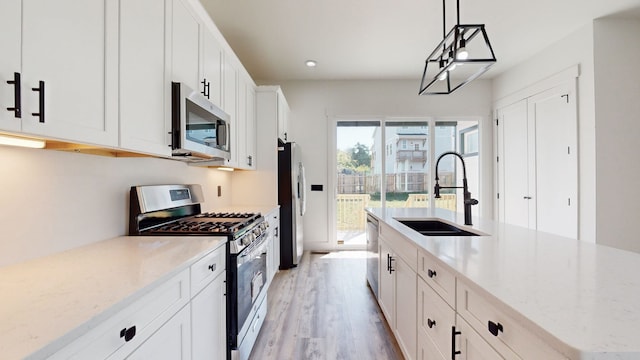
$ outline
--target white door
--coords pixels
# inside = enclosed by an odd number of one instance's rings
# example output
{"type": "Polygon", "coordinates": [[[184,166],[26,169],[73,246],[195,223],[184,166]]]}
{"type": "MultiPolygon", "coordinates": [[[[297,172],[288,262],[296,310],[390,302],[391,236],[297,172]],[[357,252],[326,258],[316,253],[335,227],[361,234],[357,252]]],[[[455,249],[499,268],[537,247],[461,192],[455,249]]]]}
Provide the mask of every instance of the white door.
{"type": "Polygon", "coordinates": [[[0,56],[0,129],[11,131],[20,131],[21,127],[21,118],[15,115],[21,116],[20,112],[10,111],[6,108],[14,108],[16,103],[15,89],[17,84],[8,84],[7,81],[14,81],[14,73],[21,73],[20,63],[21,55],[20,51],[21,41],[21,1],[17,0],[2,0],[0,3],[0,23],[3,29],[0,33],[0,48],[2,52],[0,56]]]}
{"type": "Polygon", "coordinates": [[[577,132],[575,96],[567,87],[563,86],[546,91],[529,99],[529,118],[533,123],[535,139],[536,197],[536,226],[537,230],[556,234],[572,238],[577,238],[577,144],[576,136],[577,132]]]}
{"type": "Polygon", "coordinates": [[[405,352],[409,360],[416,358],[417,350],[417,275],[403,259],[398,256],[394,256],[395,282],[396,301],[395,308],[395,331],[398,342],[401,347],[405,352]]]}
{"type": "Polygon", "coordinates": [[[396,268],[394,255],[390,251],[390,249],[382,239],[379,239],[379,280],[379,295],[378,302],[386,318],[387,322],[393,330],[395,327],[395,276],[391,270],[396,268]]]}
{"type": "Polygon", "coordinates": [[[190,311],[190,307],[187,305],[175,315],[148,339],[130,355],[125,359],[130,360],[147,360],[151,359],[162,360],[187,360],[192,359],[191,354],[191,344],[190,311]]]}
{"type": "Polygon", "coordinates": [[[170,151],[168,134],[170,130],[169,115],[170,83],[165,58],[165,16],[166,10],[165,1],[149,0],[121,1],[119,26],[120,40],[120,65],[119,80],[120,104],[120,146],[127,149],[163,156],[170,156],[170,151]]]}
{"type": "Polygon", "coordinates": [[[194,90],[201,89],[199,81],[199,36],[200,32],[198,19],[193,15],[186,4],[181,0],[173,0],[172,23],[172,51],[172,81],[180,82],[194,90]]]}
{"type": "Polygon", "coordinates": [[[525,227],[530,227],[530,217],[531,195],[529,191],[528,131],[527,126],[527,101],[523,100],[499,110],[498,111],[498,139],[499,197],[499,221],[525,227]]]}
{"type": "Polygon", "coordinates": [[[193,298],[191,303],[192,345],[192,353],[193,359],[224,359],[226,356],[226,309],[225,286],[225,274],[219,276],[201,292],[193,298]]]}
{"type": "MultiPolygon", "coordinates": [[[[207,89],[208,99],[217,106],[222,107],[221,97],[222,91],[222,51],[218,42],[210,31],[203,26],[201,29],[202,41],[201,49],[202,51],[201,67],[202,67],[201,81],[205,81],[207,85],[207,89]]],[[[201,84],[201,89],[203,89],[203,84],[201,84]]]]}
{"type": "Polygon", "coordinates": [[[22,69],[23,131],[67,140],[113,146],[118,146],[117,91],[117,2],[106,0],[87,0],[83,1],[67,0],[52,1],[46,0],[22,0],[22,69]]]}

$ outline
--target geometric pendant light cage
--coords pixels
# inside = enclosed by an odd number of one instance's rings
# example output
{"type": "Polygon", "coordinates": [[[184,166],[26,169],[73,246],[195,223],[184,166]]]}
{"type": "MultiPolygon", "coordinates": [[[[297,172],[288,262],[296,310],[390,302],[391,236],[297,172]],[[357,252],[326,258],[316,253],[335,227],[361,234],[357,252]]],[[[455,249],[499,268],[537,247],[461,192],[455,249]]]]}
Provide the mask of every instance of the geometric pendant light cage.
{"type": "Polygon", "coordinates": [[[449,94],[475,79],[489,69],[496,61],[495,55],[485,30],[485,25],[460,25],[459,0],[457,0],[457,23],[447,34],[445,20],[445,0],[443,0],[443,39],[426,59],[418,95],[430,95],[449,94]]]}

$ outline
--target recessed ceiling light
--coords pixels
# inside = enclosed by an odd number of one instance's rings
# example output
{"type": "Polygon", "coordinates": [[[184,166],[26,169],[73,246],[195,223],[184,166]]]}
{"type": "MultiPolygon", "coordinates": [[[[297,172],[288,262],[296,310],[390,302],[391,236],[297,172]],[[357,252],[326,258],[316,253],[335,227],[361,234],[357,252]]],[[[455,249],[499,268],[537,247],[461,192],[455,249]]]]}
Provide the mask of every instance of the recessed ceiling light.
{"type": "Polygon", "coordinates": [[[307,60],[305,63],[306,66],[309,67],[315,67],[317,66],[317,62],[314,60],[307,60]]]}

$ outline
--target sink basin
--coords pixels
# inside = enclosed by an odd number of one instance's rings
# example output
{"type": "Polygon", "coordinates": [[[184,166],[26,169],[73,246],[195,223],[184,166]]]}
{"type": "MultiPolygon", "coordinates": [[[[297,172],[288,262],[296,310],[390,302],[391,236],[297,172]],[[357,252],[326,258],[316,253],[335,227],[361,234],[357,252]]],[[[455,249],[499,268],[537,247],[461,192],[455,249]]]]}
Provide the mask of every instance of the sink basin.
{"type": "Polygon", "coordinates": [[[428,236],[483,236],[480,234],[468,231],[438,220],[397,220],[401,223],[423,235],[428,236]]]}

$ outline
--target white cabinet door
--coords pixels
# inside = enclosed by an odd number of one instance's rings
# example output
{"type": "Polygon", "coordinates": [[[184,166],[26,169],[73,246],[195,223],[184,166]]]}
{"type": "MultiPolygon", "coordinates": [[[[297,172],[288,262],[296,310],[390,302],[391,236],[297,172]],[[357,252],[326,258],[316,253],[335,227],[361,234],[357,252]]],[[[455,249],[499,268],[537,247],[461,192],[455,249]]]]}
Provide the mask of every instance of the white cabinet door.
{"type": "Polygon", "coordinates": [[[55,1],[41,0],[22,0],[22,97],[23,105],[22,132],[79,142],[112,146],[118,146],[117,101],[117,2],[106,0],[88,0],[84,1],[66,0],[55,1]]]}
{"type": "Polygon", "coordinates": [[[237,92],[237,104],[236,129],[235,145],[234,147],[237,154],[237,167],[243,169],[248,169],[248,157],[246,143],[247,117],[246,100],[246,89],[247,81],[243,75],[239,73],[238,75],[237,92]]]}
{"type": "Polygon", "coordinates": [[[224,76],[223,109],[230,117],[229,127],[231,143],[231,154],[230,158],[227,162],[227,165],[234,167],[238,165],[238,153],[237,149],[238,135],[238,124],[237,101],[237,92],[238,86],[237,71],[235,65],[230,61],[229,57],[225,56],[224,67],[224,76]]]}
{"type": "Polygon", "coordinates": [[[0,23],[3,29],[0,33],[0,49],[2,49],[2,55],[0,55],[0,129],[10,131],[20,131],[21,127],[21,111],[10,111],[6,108],[15,108],[16,103],[16,99],[20,100],[20,94],[18,93],[16,98],[16,89],[19,89],[20,84],[8,84],[7,81],[14,81],[14,73],[21,73],[21,0],[4,0],[0,2],[0,23]]]}
{"type": "Polygon", "coordinates": [[[379,269],[380,273],[379,284],[379,304],[386,318],[389,325],[392,329],[395,329],[395,277],[392,270],[396,267],[393,255],[387,244],[380,238],[379,245],[379,254],[380,258],[379,269]]]}
{"type": "Polygon", "coordinates": [[[191,318],[192,330],[191,334],[192,342],[192,351],[193,359],[226,359],[226,318],[225,275],[221,274],[201,292],[192,299],[191,306],[191,318]]]}
{"type": "Polygon", "coordinates": [[[516,354],[508,350],[501,354],[499,353],[486,342],[472,327],[468,325],[464,319],[457,317],[457,325],[456,329],[459,333],[456,337],[455,351],[460,352],[455,357],[455,359],[464,360],[496,360],[500,359],[511,360],[521,359],[516,354]]]}
{"type": "Polygon", "coordinates": [[[222,107],[222,52],[221,47],[217,40],[209,30],[202,26],[201,31],[202,38],[201,49],[201,90],[204,90],[209,100],[219,107],[222,107]]]}
{"type": "Polygon", "coordinates": [[[199,43],[200,25],[197,17],[191,12],[190,7],[181,0],[172,0],[173,5],[172,12],[172,27],[171,31],[172,35],[171,51],[172,55],[172,81],[180,82],[194,90],[200,89],[199,70],[199,43]]]}
{"type": "Polygon", "coordinates": [[[288,133],[289,131],[289,112],[290,110],[286,101],[286,100],[280,91],[278,94],[278,106],[277,110],[278,126],[278,137],[286,142],[288,141],[292,141],[288,133]]]}
{"type": "Polygon", "coordinates": [[[151,359],[164,360],[191,360],[191,334],[189,305],[187,305],[175,315],[130,355],[125,359],[132,360],[147,360],[151,359]]]}
{"type": "Polygon", "coordinates": [[[395,279],[396,291],[395,299],[396,303],[395,324],[395,330],[398,342],[400,346],[403,350],[407,359],[411,360],[416,358],[417,348],[417,308],[416,304],[417,296],[417,273],[399,256],[394,256],[395,279]]]}
{"type": "Polygon", "coordinates": [[[451,329],[455,324],[455,312],[445,300],[440,297],[433,288],[427,284],[424,280],[418,278],[418,292],[417,305],[418,309],[417,324],[418,333],[426,335],[429,339],[436,347],[439,353],[446,354],[451,348],[451,329]]]}
{"type": "Polygon", "coordinates": [[[245,135],[246,143],[246,152],[248,159],[248,164],[247,168],[254,170],[256,169],[257,155],[256,151],[257,143],[257,134],[256,129],[257,125],[256,120],[256,93],[255,88],[252,83],[248,82],[246,86],[246,136],[245,135]]]}
{"type": "Polygon", "coordinates": [[[170,1],[143,0],[121,1],[119,27],[120,39],[120,67],[119,80],[120,102],[120,148],[161,156],[171,156],[169,135],[170,127],[169,109],[170,103],[170,83],[166,63],[165,42],[169,42],[171,38],[165,38],[165,16],[171,5],[170,1]]]}

